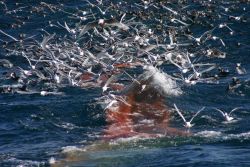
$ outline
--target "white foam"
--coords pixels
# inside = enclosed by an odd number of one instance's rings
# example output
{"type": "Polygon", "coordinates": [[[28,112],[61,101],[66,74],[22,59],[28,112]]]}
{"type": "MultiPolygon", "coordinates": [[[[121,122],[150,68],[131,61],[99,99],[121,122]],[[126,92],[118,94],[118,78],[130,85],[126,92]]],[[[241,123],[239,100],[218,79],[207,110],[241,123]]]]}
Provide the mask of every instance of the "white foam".
{"type": "Polygon", "coordinates": [[[202,131],[195,134],[195,136],[197,136],[209,138],[219,137],[223,134],[221,132],[217,131],[210,131],[204,130],[206,131],[202,131]]]}
{"type": "Polygon", "coordinates": [[[41,162],[29,160],[21,160],[13,157],[11,158],[10,158],[6,160],[3,161],[5,162],[9,162],[14,165],[11,166],[23,167],[26,166],[43,166],[47,163],[43,162],[41,162]]]}
{"type": "Polygon", "coordinates": [[[208,138],[212,138],[221,140],[226,141],[235,139],[236,140],[249,140],[250,138],[250,132],[246,132],[237,134],[226,134],[221,132],[215,131],[202,131],[195,134],[195,136],[196,136],[208,138]]]}
{"type": "Polygon", "coordinates": [[[181,89],[180,89],[175,81],[170,78],[167,74],[162,72],[155,67],[151,66],[145,66],[144,68],[147,72],[145,73],[146,79],[148,76],[148,78],[152,76],[152,85],[159,90],[161,90],[163,94],[168,95],[172,95],[177,96],[182,94],[182,93],[181,89]]]}
{"type": "Polygon", "coordinates": [[[62,147],[62,153],[66,153],[80,151],[86,151],[86,149],[81,148],[74,146],[65,146],[67,147],[62,147]]]}
{"type": "Polygon", "coordinates": [[[154,124],[154,120],[146,119],[142,119],[144,120],[139,121],[139,123],[144,124],[152,124],[153,125],[154,124]]]}
{"type": "Polygon", "coordinates": [[[49,164],[55,164],[56,162],[55,158],[53,157],[52,156],[49,160],[49,164]]]}
{"type": "Polygon", "coordinates": [[[223,136],[224,141],[225,140],[238,139],[250,139],[250,132],[244,132],[246,133],[234,134],[230,134],[226,136],[223,136]]]}
{"type": "Polygon", "coordinates": [[[71,123],[65,122],[63,122],[59,124],[54,123],[55,126],[66,129],[71,130],[75,129],[79,129],[82,128],[71,123]]]}

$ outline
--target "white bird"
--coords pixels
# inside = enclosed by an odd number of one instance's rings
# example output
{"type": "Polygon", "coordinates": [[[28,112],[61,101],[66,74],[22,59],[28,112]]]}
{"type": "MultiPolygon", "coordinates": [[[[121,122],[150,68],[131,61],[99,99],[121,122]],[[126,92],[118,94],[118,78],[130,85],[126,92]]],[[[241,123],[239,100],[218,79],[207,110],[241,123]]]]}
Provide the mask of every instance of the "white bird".
{"type": "Polygon", "coordinates": [[[133,3],[137,6],[142,7],[146,10],[147,9],[151,6],[156,7],[154,8],[159,8],[155,6],[156,5],[151,4],[147,1],[143,1],[143,5],[137,3],[133,3]]]}
{"type": "MultiPolygon", "coordinates": [[[[107,14],[106,13],[112,6],[107,7],[105,10],[102,10],[99,6],[92,3],[87,0],[85,0],[86,2],[90,4],[91,7],[95,7],[94,6],[98,8],[98,9],[101,13],[103,15],[107,14]]],[[[98,3],[101,4],[103,3],[98,3]]],[[[101,2],[101,1],[100,0],[100,2],[101,2]]]]}
{"type": "Polygon", "coordinates": [[[5,34],[3,35],[7,36],[12,39],[16,42],[19,41],[17,39],[10,35],[6,33],[0,29],[0,33],[5,34]]]}
{"type": "Polygon", "coordinates": [[[237,107],[233,109],[228,113],[223,111],[217,108],[214,108],[215,110],[221,113],[225,120],[225,121],[229,122],[233,120],[235,118],[230,115],[235,111],[239,109],[241,109],[241,107],[237,107]]]}
{"type": "Polygon", "coordinates": [[[52,95],[62,95],[64,93],[60,92],[51,92],[45,91],[41,91],[40,94],[41,96],[52,95]]]}
{"type": "Polygon", "coordinates": [[[230,29],[230,34],[234,32],[234,30],[233,29],[229,27],[227,23],[221,23],[223,24],[219,24],[219,27],[220,29],[226,27],[229,31],[230,29]]]}
{"type": "Polygon", "coordinates": [[[112,19],[105,21],[105,26],[109,26],[116,27],[124,31],[128,31],[130,29],[129,26],[123,23],[122,22],[123,18],[124,20],[125,14],[121,17],[120,21],[116,20],[117,19],[112,19]]]}
{"type": "Polygon", "coordinates": [[[175,15],[179,15],[177,14],[179,13],[170,8],[163,5],[162,6],[163,8],[169,11],[175,15]]]}
{"type": "Polygon", "coordinates": [[[188,85],[195,85],[196,84],[198,80],[196,79],[195,78],[195,73],[191,74],[187,77],[184,77],[183,74],[179,73],[174,75],[176,75],[176,77],[174,77],[170,75],[169,76],[171,79],[181,81],[188,85]]]}
{"type": "Polygon", "coordinates": [[[106,89],[110,88],[108,87],[110,84],[111,83],[117,81],[118,77],[118,75],[112,75],[106,82],[102,88],[103,93],[104,92],[108,90],[106,89]]]}
{"type": "Polygon", "coordinates": [[[125,71],[123,72],[130,77],[128,78],[131,78],[133,82],[134,81],[136,82],[140,85],[141,84],[138,80],[133,77],[125,71]]]}
{"type": "Polygon", "coordinates": [[[120,96],[116,95],[109,93],[109,97],[113,99],[121,102],[129,106],[132,106],[127,102],[126,101],[122,96],[120,96]]]}
{"type": "Polygon", "coordinates": [[[175,23],[176,21],[185,26],[189,26],[190,25],[178,19],[174,18],[173,17],[170,21],[175,23]]]}
{"type": "Polygon", "coordinates": [[[248,13],[250,12],[247,12],[239,16],[237,16],[229,15],[224,13],[220,13],[223,15],[228,16],[229,19],[234,19],[236,21],[240,21],[244,18],[242,17],[248,13]]]}
{"type": "Polygon", "coordinates": [[[237,63],[236,66],[236,70],[238,74],[243,75],[241,74],[246,74],[247,73],[245,67],[244,69],[241,65],[241,63],[237,63]]]}
{"type": "Polygon", "coordinates": [[[33,74],[31,70],[25,70],[20,67],[18,67],[25,76],[31,76],[33,74]]]}
{"type": "Polygon", "coordinates": [[[66,22],[64,22],[64,27],[58,20],[57,24],[58,22],[58,26],[59,25],[63,28],[65,28],[68,32],[72,34],[76,34],[76,30],[74,29],[70,29],[66,22]]]}
{"type": "Polygon", "coordinates": [[[104,111],[108,109],[113,106],[113,105],[119,103],[117,102],[121,102],[129,106],[132,106],[130,104],[126,102],[126,101],[123,97],[108,93],[110,94],[106,96],[111,100],[107,106],[105,107],[104,111]]]}
{"type": "Polygon", "coordinates": [[[141,93],[146,87],[145,83],[144,85],[142,85],[141,93]]]}
{"type": "Polygon", "coordinates": [[[9,60],[5,59],[0,59],[0,66],[2,66],[8,68],[12,68],[13,66],[13,62],[12,64],[9,60]]]}
{"type": "Polygon", "coordinates": [[[111,102],[105,107],[104,111],[108,109],[115,104],[119,102],[118,101],[114,99],[115,100],[111,100],[111,102]]]}
{"type": "Polygon", "coordinates": [[[60,85],[61,80],[60,76],[56,74],[54,75],[54,79],[58,85],[59,83],[60,85]]]}
{"type": "Polygon", "coordinates": [[[165,59],[169,61],[171,61],[169,62],[179,68],[180,71],[185,74],[186,73],[190,70],[189,69],[184,67],[183,67],[172,60],[172,53],[169,53],[165,55],[165,59]]]}
{"type": "Polygon", "coordinates": [[[35,69],[35,65],[32,65],[31,61],[30,60],[26,54],[25,54],[22,50],[21,55],[26,58],[32,70],[33,69],[34,70],[35,69]]]}
{"type": "Polygon", "coordinates": [[[203,107],[197,112],[196,113],[190,120],[191,121],[186,121],[186,120],[182,114],[177,107],[175,103],[174,105],[175,109],[184,122],[185,123],[184,126],[185,127],[189,129],[190,128],[194,126],[194,124],[191,124],[193,120],[199,113],[205,109],[205,107],[203,107]]]}
{"type": "Polygon", "coordinates": [[[194,37],[191,35],[185,35],[195,40],[195,43],[196,41],[199,46],[200,44],[205,42],[208,38],[208,34],[212,33],[212,32],[215,28],[212,29],[205,32],[199,37],[194,37]]]}
{"type": "Polygon", "coordinates": [[[228,13],[229,9],[228,7],[220,6],[226,13],[227,11],[228,13]]]}

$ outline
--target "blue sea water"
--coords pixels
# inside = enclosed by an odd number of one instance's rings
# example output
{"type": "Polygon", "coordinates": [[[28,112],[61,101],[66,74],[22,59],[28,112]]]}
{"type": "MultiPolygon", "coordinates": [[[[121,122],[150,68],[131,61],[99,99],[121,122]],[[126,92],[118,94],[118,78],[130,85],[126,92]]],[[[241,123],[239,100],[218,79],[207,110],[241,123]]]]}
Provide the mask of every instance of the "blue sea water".
{"type": "MultiPolygon", "coordinates": [[[[221,167],[250,166],[250,84],[250,22],[248,13],[248,22],[237,22],[231,25],[237,35],[231,36],[224,36],[224,41],[226,45],[227,59],[214,59],[210,61],[230,70],[230,74],[217,84],[207,84],[199,83],[194,86],[182,86],[183,95],[176,97],[167,97],[166,104],[176,103],[187,114],[195,111],[204,106],[208,107],[201,117],[195,121],[195,125],[191,130],[192,135],[185,137],[167,137],[151,139],[128,139],[107,143],[99,143],[98,139],[106,125],[105,115],[101,106],[95,103],[94,99],[100,97],[102,89],[85,89],[69,86],[58,89],[65,94],[61,96],[48,95],[50,96],[14,94],[0,94],[0,166],[50,166],[49,162],[53,159],[65,159],[64,154],[68,153],[72,157],[77,157],[77,161],[68,162],[63,165],[72,166],[171,166],[175,167],[186,166],[202,166],[221,167]],[[244,108],[234,113],[236,121],[226,124],[219,113],[214,111],[211,107],[216,107],[228,111],[236,107],[244,108]],[[242,81],[242,85],[233,92],[227,91],[227,87],[234,75],[242,81]],[[235,70],[235,63],[241,63],[248,73],[244,75],[238,75],[235,70]],[[86,152],[82,151],[87,147],[97,146],[96,148],[86,152]],[[243,45],[237,46],[238,41],[243,45]]],[[[19,1],[24,6],[28,6],[26,10],[14,13],[11,15],[28,15],[32,18],[24,25],[19,28],[10,28],[13,22],[18,23],[18,19],[4,14],[1,4],[0,25],[1,29],[16,37],[21,33],[33,35],[39,32],[39,28],[45,28],[50,32],[66,33],[48,26],[48,20],[57,21],[70,21],[66,14],[48,13],[46,17],[38,14],[28,14],[31,6],[39,6],[39,1],[19,1]]],[[[62,3],[70,11],[77,7],[84,8],[84,3],[80,1],[45,1],[49,3],[62,3]]],[[[249,3],[239,3],[239,9],[233,12],[234,16],[242,14],[241,9],[245,7],[247,13],[250,9],[249,3]]],[[[176,119],[173,123],[173,126],[184,130],[181,119],[175,114],[176,119]]],[[[9,9],[16,9],[15,1],[4,1],[9,9]]],[[[16,63],[22,65],[22,60],[12,59],[16,63]]],[[[200,30],[197,26],[197,35],[200,30]]],[[[4,57],[3,51],[0,57],[4,57]]],[[[166,67],[166,71],[171,70],[166,67]]]]}

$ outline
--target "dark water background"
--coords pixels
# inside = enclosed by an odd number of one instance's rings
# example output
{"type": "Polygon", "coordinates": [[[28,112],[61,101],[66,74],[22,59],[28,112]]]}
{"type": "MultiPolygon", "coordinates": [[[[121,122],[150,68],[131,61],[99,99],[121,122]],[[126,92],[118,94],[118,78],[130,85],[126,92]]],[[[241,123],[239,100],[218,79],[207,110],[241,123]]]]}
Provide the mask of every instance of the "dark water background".
{"type": "MultiPolygon", "coordinates": [[[[249,18],[247,22],[238,22],[230,26],[237,32],[235,36],[225,36],[224,40],[227,45],[225,49],[227,53],[227,59],[210,60],[230,70],[230,75],[220,80],[220,84],[198,84],[194,86],[182,88],[184,94],[179,97],[170,97],[166,100],[168,104],[176,103],[182,110],[186,111],[185,115],[191,112],[196,111],[203,106],[208,107],[201,117],[195,121],[195,125],[191,130],[194,135],[190,137],[168,137],[159,139],[131,140],[120,143],[115,143],[107,149],[88,153],[88,159],[82,162],[78,162],[73,165],[80,166],[214,166],[220,167],[225,166],[250,166],[250,81],[250,33],[250,24],[249,18]],[[245,108],[234,113],[237,121],[230,123],[222,123],[222,118],[219,114],[209,107],[216,107],[227,111],[240,106],[245,108]],[[226,89],[233,76],[239,77],[243,84],[234,92],[228,92],[226,89]],[[235,63],[241,63],[248,73],[240,76],[235,72],[235,63]],[[242,45],[236,46],[239,41],[242,45]]],[[[64,87],[59,89],[66,94],[62,96],[47,96],[43,97],[38,94],[29,95],[11,94],[0,94],[0,166],[49,166],[48,162],[51,157],[60,158],[63,150],[82,148],[95,142],[106,125],[103,109],[99,105],[95,105],[94,98],[100,97],[101,89],[84,89],[73,87],[64,87]]],[[[15,2],[23,3],[28,5],[27,10],[23,10],[21,15],[32,17],[23,27],[12,29],[10,28],[12,23],[17,23],[19,22],[10,15],[0,14],[0,28],[16,37],[19,33],[24,33],[32,35],[40,32],[37,29],[46,27],[49,32],[55,31],[60,34],[65,32],[52,28],[48,27],[48,20],[56,21],[58,20],[70,22],[69,18],[64,13],[47,13],[45,19],[42,15],[29,13],[31,5],[36,6],[40,2],[32,1],[5,1],[9,9],[16,9],[15,2]]],[[[75,7],[84,8],[84,2],[76,1],[60,1],[69,11],[75,7]]],[[[250,9],[249,3],[239,3],[239,8],[231,13],[234,15],[239,15],[243,13],[241,8],[245,7],[248,12],[250,9]]],[[[182,120],[176,115],[176,119],[173,123],[173,127],[182,128],[182,120]]],[[[13,59],[18,65],[23,63],[17,59],[13,59]]],[[[3,51],[0,56],[4,56],[3,51]]],[[[59,3],[51,1],[50,3],[59,3]]],[[[4,7],[0,6],[2,11],[4,7]]],[[[199,34],[199,28],[196,33],[199,34]]]]}

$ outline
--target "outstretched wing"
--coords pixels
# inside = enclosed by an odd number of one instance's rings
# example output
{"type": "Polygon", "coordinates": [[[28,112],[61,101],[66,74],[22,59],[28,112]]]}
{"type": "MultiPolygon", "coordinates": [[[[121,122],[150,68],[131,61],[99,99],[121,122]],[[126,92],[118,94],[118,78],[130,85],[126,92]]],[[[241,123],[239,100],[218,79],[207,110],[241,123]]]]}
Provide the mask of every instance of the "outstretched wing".
{"type": "Polygon", "coordinates": [[[180,116],[186,124],[186,122],[187,122],[183,115],[182,114],[177,107],[175,103],[174,105],[175,109],[180,116]]]}
{"type": "Polygon", "coordinates": [[[208,72],[216,68],[216,66],[214,65],[206,69],[200,71],[201,74],[207,72],[208,72]]]}
{"type": "Polygon", "coordinates": [[[224,118],[225,114],[222,110],[221,110],[217,108],[213,108],[217,111],[220,112],[223,116],[224,118]]]}
{"type": "Polygon", "coordinates": [[[121,75],[119,74],[117,75],[112,75],[106,82],[103,87],[103,91],[106,91],[107,87],[113,82],[116,82],[117,81],[119,76],[121,75]]]}
{"type": "Polygon", "coordinates": [[[203,107],[197,112],[196,113],[192,118],[191,117],[190,124],[196,116],[202,111],[206,108],[204,107],[203,107]]]}
{"type": "Polygon", "coordinates": [[[242,107],[237,107],[233,109],[232,109],[229,114],[229,115],[235,111],[239,109],[242,109],[242,107]]]}

